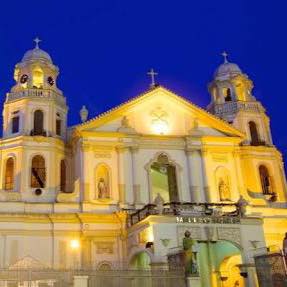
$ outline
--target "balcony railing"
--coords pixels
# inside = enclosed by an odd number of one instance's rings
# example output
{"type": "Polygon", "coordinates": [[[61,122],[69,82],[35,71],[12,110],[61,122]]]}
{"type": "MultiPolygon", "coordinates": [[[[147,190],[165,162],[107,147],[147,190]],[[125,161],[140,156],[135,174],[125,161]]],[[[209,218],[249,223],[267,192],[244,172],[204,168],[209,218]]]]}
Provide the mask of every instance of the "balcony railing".
{"type": "Polygon", "coordinates": [[[60,104],[65,105],[66,103],[66,101],[62,94],[52,90],[48,89],[39,89],[33,88],[35,89],[25,89],[21,91],[11,92],[7,94],[7,101],[11,101],[16,100],[20,98],[34,98],[32,97],[42,98],[53,99],[59,102],[60,104]]]}
{"type": "Polygon", "coordinates": [[[252,146],[266,146],[266,142],[264,141],[259,140],[257,141],[251,141],[250,144],[252,146]]]}
{"type": "Polygon", "coordinates": [[[160,207],[154,204],[149,204],[137,211],[128,215],[128,225],[131,226],[141,221],[151,215],[179,216],[191,216],[195,218],[207,219],[206,222],[220,223],[222,221],[219,219],[227,218],[227,217],[231,218],[230,223],[238,222],[238,220],[232,220],[233,217],[239,219],[240,215],[240,209],[238,204],[232,203],[188,203],[173,202],[169,203],[165,203],[162,207],[160,207]]]}
{"type": "Polygon", "coordinates": [[[42,136],[46,137],[47,136],[47,132],[44,130],[36,130],[32,129],[30,133],[30,136],[42,136]]]}
{"type": "Polygon", "coordinates": [[[221,116],[223,114],[228,113],[228,114],[237,112],[239,110],[243,110],[253,112],[260,112],[264,111],[264,109],[262,105],[258,102],[251,102],[238,101],[234,102],[228,102],[221,104],[213,104],[208,107],[208,110],[214,113],[219,116],[221,116]]]}

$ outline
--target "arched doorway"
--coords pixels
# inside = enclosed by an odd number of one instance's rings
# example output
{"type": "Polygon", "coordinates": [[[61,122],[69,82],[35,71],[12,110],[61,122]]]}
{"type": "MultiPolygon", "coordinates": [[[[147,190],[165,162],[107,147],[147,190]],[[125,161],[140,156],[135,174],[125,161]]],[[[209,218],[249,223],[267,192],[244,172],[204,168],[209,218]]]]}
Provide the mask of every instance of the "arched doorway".
{"type": "Polygon", "coordinates": [[[240,264],[242,264],[241,256],[239,255],[234,255],[225,258],[220,265],[220,277],[222,285],[220,286],[225,287],[227,287],[232,286],[241,287],[245,286],[244,284],[244,280],[242,276],[240,276],[240,270],[238,266],[240,264]]]}
{"type": "Polygon", "coordinates": [[[157,158],[157,160],[152,163],[150,167],[150,171],[151,191],[152,202],[154,202],[156,198],[160,196],[164,202],[179,202],[177,181],[176,172],[176,166],[169,161],[168,157],[164,154],[160,154],[157,158]]]}
{"type": "Polygon", "coordinates": [[[244,282],[244,278],[240,274],[239,264],[242,264],[242,252],[238,244],[230,241],[224,240],[219,240],[215,242],[203,242],[199,243],[197,258],[197,262],[201,279],[202,286],[217,287],[245,287],[244,282]]]}

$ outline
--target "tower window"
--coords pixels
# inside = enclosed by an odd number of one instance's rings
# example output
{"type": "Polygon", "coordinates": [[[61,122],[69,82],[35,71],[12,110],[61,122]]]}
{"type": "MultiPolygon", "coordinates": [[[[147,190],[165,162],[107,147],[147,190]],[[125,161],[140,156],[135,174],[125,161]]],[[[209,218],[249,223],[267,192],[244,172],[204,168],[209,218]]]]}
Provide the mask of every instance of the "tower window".
{"type": "Polygon", "coordinates": [[[45,160],[42,156],[38,155],[37,155],[32,158],[31,176],[31,187],[34,188],[44,188],[46,183],[46,175],[45,160]]]}
{"type": "Polygon", "coordinates": [[[6,161],[5,174],[4,189],[7,190],[13,190],[14,188],[14,159],[11,157],[6,161]]]}
{"type": "Polygon", "coordinates": [[[249,126],[251,141],[251,145],[255,145],[253,146],[259,145],[260,142],[258,132],[257,127],[255,123],[256,122],[251,121],[249,122],[249,126]]]}
{"type": "Polygon", "coordinates": [[[62,123],[61,118],[59,113],[57,113],[56,124],[56,135],[61,136],[61,127],[62,123]]]}
{"type": "Polygon", "coordinates": [[[225,102],[233,101],[232,100],[231,93],[231,89],[229,88],[228,87],[225,91],[225,96],[224,94],[225,98],[225,102]]]}
{"type": "Polygon", "coordinates": [[[12,133],[15,134],[13,133],[18,133],[19,131],[19,124],[20,120],[19,116],[14,116],[12,119],[12,133]]]}
{"type": "Polygon", "coordinates": [[[66,165],[65,160],[61,160],[60,165],[60,189],[62,192],[66,192],[66,165]]]}
{"type": "Polygon", "coordinates": [[[36,88],[43,88],[44,78],[44,74],[41,68],[39,67],[35,67],[37,68],[34,68],[32,73],[33,77],[33,87],[36,88]]]}
{"type": "Polygon", "coordinates": [[[34,113],[34,126],[33,135],[44,135],[44,131],[43,127],[44,121],[44,115],[42,111],[40,110],[36,110],[34,113]]]}
{"type": "Polygon", "coordinates": [[[271,179],[269,175],[268,169],[264,165],[260,165],[259,170],[261,185],[263,194],[272,194],[271,179]]]}

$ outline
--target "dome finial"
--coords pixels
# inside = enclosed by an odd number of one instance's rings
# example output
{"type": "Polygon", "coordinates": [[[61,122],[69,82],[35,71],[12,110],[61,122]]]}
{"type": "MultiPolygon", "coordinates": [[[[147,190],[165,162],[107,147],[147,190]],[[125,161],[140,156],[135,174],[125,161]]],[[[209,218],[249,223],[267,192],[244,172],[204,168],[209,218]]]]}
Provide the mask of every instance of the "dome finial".
{"type": "Polygon", "coordinates": [[[223,51],[221,55],[223,56],[225,65],[227,62],[228,64],[228,58],[227,60],[228,54],[226,51],[223,51]]]}
{"type": "Polygon", "coordinates": [[[33,40],[35,43],[35,49],[39,49],[39,44],[42,40],[39,39],[39,37],[37,37],[33,40]]]}
{"type": "Polygon", "coordinates": [[[85,105],[83,105],[80,111],[80,115],[82,123],[86,122],[88,117],[88,113],[89,113],[85,105]]]}

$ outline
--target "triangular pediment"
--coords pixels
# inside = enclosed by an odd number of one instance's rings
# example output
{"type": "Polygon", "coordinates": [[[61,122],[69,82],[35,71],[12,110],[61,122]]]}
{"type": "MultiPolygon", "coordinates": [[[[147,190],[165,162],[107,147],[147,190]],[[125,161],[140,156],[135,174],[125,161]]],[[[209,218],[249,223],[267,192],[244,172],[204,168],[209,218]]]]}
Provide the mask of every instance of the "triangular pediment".
{"type": "Polygon", "coordinates": [[[136,97],[92,119],[85,123],[81,124],[76,127],[77,131],[95,132],[95,135],[100,132],[136,134],[146,135],[161,134],[175,136],[197,135],[210,136],[223,136],[244,137],[242,133],[227,123],[211,114],[201,108],[161,86],[159,86],[136,97]]]}

